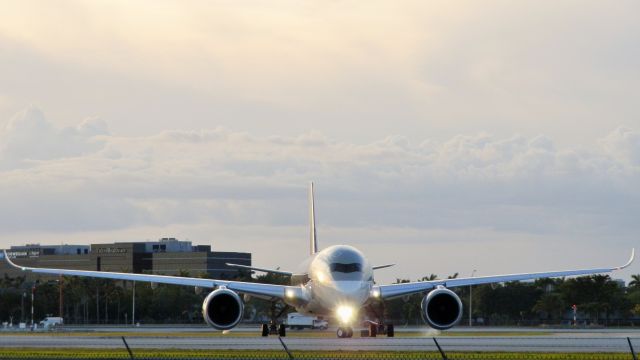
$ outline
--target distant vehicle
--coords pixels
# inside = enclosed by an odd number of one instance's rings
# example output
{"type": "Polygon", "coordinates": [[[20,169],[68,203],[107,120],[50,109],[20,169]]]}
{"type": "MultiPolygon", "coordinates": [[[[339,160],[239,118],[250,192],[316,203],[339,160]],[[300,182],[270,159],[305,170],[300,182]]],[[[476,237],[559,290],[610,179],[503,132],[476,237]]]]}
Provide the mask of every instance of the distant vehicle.
{"type": "Polygon", "coordinates": [[[40,321],[39,325],[44,328],[49,328],[61,325],[63,324],[63,318],[61,317],[46,317],[46,318],[41,321],[40,321]]]}
{"type": "Polygon", "coordinates": [[[303,329],[305,328],[326,330],[328,327],[328,321],[320,319],[316,316],[309,316],[295,312],[288,315],[286,324],[292,329],[303,329]]]}

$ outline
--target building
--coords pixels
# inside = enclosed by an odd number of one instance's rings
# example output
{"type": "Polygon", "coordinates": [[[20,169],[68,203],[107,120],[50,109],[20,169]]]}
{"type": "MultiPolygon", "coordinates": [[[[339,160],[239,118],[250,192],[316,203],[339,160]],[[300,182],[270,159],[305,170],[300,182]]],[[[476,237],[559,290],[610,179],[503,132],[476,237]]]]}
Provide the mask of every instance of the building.
{"type": "MultiPolygon", "coordinates": [[[[220,279],[229,279],[236,278],[239,274],[239,270],[225,265],[231,263],[246,265],[251,265],[251,253],[211,251],[211,245],[194,245],[189,241],[183,241],[173,238],[163,238],[157,241],[137,242],[119,242],[104,244],[78,245],[49,245],[29,244],[22,246],[13,246],[6,252],[17,264],[26,266],[86,270],[121,272],[148,273],[167,275],[204,276],[220,279]]],[[[9,276],[14,277],[19,275],[33,277],[40,276],[30,273],[23,273],[16,269],[12,268],[5,262],[1,262],[0,271],[9,276]]]]}

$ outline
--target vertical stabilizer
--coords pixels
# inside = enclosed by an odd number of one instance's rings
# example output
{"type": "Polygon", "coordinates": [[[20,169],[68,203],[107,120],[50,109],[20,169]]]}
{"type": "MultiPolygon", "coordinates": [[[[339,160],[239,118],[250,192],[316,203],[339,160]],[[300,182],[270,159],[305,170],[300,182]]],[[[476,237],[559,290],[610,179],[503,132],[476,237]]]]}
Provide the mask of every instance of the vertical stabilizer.
{"type": "Polygon", "coordinates": [[[309,191],[309,211],[310,233],[310,253],[311,255],[315,254],[318,250],[316,233],[315,220],[314,192],[314,185],[311,181],[309,191]]]}

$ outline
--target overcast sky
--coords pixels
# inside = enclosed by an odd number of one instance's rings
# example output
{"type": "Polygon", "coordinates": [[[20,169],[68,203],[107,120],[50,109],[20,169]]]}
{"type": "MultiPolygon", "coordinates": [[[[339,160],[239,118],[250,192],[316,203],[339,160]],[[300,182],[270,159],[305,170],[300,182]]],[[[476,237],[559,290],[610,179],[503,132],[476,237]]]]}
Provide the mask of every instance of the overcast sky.
{"type": "MultiPolygon", "coordinates": [[[[477,268],[477,275],[623,264],[631,248],[640,245],[640,21],[639,1],[594,2],[584,1],[542,2],[308,1],[195,1],[13,2],[1,2],[0,22],[0,246],[34,242],[45,244],[133,241],[172,236],[224,250],[252,251],[255,265],[292,269],[308,253],[307,184],[316,181],[319,245],[344,243],[357,246],[377,264],[397,263],[397,267],[378,271],[378,280],[417,279],[431,273],[468,275],[477,268]]],[[[638,264],[616,278],[640,272],[638,264]]]]}

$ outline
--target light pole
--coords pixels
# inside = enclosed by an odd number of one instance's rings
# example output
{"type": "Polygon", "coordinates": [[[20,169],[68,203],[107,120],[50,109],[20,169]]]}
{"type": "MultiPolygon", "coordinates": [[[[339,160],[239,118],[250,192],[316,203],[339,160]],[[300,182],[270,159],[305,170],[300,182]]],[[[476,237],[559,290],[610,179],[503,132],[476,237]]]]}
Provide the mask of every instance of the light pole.
{"type": "Polygon", "coordinates": [[[24,301],[27,295],[26,292],[23,292],[21,299],[21,317],[20,322],[24,322],[24,301]]]}
{"type": "MultiPolygon", "coordinates": [[[[469,327],[472,327],[472,285],[469,285],[469,327]]],[[[472,278],[473,278],[477,270],[475,268],[472,272],[471,277],[472,278]]]]}
{"type": "Polygon", "coordinates": [[[59,288],[59,317],[63,319],[63,324],[64,322],[64,305],[63,298],[64,300],[63,293],[63,279],[62,275],[60,275],[58,280],[59,288]]]}
{"type": "Polygon", "coordinates": [[[132,324],[135,328],[135,288],[136,282],[134,281],[133,280],[132,298],[132,324]]]}
{"type": "Polygon", "coordinates": [[[34,301],[36,285],[35,282],[32,287],[31,300],[31,329],[33,332],[34,328],[34,301]]]}

